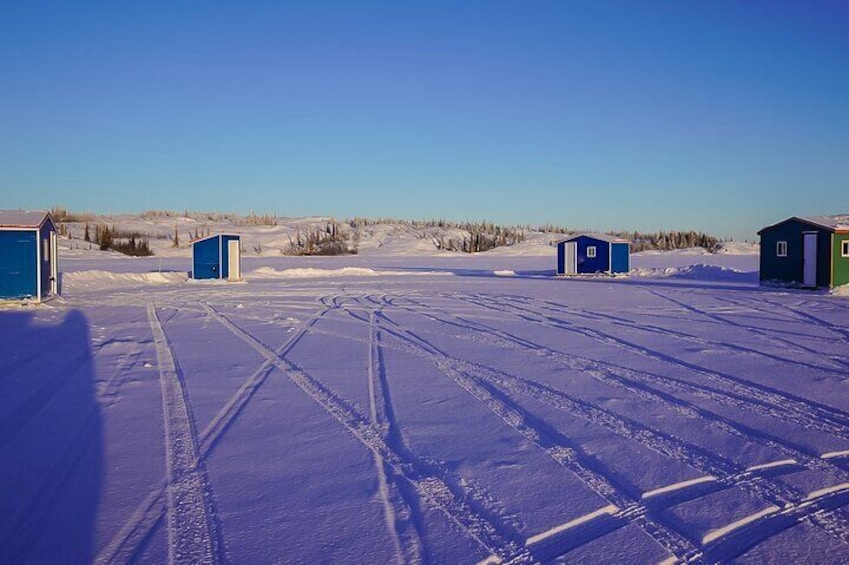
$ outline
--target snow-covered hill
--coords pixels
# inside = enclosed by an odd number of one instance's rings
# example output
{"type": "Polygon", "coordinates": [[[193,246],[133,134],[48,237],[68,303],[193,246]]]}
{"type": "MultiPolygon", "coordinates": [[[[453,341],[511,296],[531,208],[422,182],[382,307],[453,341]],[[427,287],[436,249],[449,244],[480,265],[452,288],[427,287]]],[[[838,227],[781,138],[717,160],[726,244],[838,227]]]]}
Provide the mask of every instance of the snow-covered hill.
{"type": "MultiPolygon", "coordinates": [[[[71,217],[74,221],[60,222],[67,228],[70,239],[64,238],[60,244],[64,253],[73,256],[87,255],[89,251],[97,251],[97,245],[84,241],[85,224],[89,225],[92,236],[95,225],[102,224],[115,227],[120,232],[134,232],[146,237],[154,254],[159,257],[188,257],[191,252],[190,242],[194,237],[223,232],[241,235],[244,256],[278,256],[286,254],[291,242],[307,232],[324,229],[335,222],[334,218],[321,216],[298,218],[261,218],[212,213],[208,214],[169,215],[145,213],[134,215],[115,215],[71,217]],[[255,225],[263,220],[275,225],[255,225]],[[179,245],[174,246],[175,235],[179,245]]],[[[451,227],[427,226],[411,222],[386,220],[369,222],[355,227],[348,222],[338,222],[337,227],[347,239],[348,246],[364,256],[460,256],[462,252],[445,250],[445,244],[450,241],[458,242],[471,237],[468,230],[451,227]]],[[[524,239],[521,243],[499,247],[482,253],[495,256],[552,256],[555,252],[552,244],[565,234],[523,231],[524,239]]],[[[729,242],[721,244],[720,253],[735,255],[757,254],[758,250],[755,244],[729,242]]],[[[676,252],[688,254],[708,254],[702,247],[676,252]]]]}

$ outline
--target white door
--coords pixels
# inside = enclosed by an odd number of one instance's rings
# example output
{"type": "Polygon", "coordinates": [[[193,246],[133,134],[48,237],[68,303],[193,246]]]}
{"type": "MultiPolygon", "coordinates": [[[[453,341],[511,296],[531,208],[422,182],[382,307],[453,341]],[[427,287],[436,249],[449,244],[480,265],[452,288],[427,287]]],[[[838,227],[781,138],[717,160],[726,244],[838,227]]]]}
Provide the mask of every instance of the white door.
{"type": "Polygon", "coordinates": [[[51,294],[58,295],[59,291],[58,253],[58,240],[56,232],[50,232],[50,266],[51,294]]]}
{"type": "Polygon", "coordinates": [[[808,287],[817,287],[817,240],[818,234],[815,232],[804,233],[803,276],[803,286],[808,287]]]}
{"type": "Polygon", "coordinates": [[[228,280],[236,281],[241,279],[240,258],[240,242],[237,240],[228,240],[228,280]]]}
{"type": "Polygon", "coordinates": [[[577,242],[567,242],[565,245],[565,264],[566,274],[577,274],[577,242]]]}

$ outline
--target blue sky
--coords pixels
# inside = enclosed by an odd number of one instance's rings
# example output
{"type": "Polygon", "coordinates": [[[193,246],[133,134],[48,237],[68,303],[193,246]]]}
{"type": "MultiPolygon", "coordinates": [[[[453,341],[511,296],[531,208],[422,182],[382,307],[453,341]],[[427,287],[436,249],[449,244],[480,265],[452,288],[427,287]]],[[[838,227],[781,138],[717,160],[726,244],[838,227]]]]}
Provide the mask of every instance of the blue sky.
{"type": "Polygon", "coordinates": [[[55,205],[96,212],[189,209],[302,215],[436,217],[518,223],[554,223],[586,229],[699,229],[721,236],[753,239],[755,230],[788,216],[849,213],[849,3],[760,1],[556,1],[474,2],[5,2],[0,12],[0,208],[43,208],[55,205]]]}

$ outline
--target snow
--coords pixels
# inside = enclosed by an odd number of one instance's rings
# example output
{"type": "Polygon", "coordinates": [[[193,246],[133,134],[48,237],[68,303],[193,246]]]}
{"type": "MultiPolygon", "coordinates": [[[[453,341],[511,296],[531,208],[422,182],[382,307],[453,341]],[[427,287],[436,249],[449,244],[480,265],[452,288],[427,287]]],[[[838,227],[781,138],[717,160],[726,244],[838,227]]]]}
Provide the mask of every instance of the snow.
{"type": "Polygon", "coordinates": [[[703,537],[702,543],[706,545],[729,534],[733,531],[744,526],[776,512],[780,509],[778,506],[770,506],[770,507],[745,517],[719,529],[713,530],[703,537]]]}
{"type": "Polygon", "coordinates": [[[729,255],[758,255],[760,248],[759,244],[755,243],[730,241],[728,242],[722,242],[718,244],[716,252],[720,254],[729,255]]]}
{"type": "Polygon", "coordinates": [[[836,296],[840,296],[849,297],[849,284],[845,285],[842,285],[834,288],[830,291],[832,295],[836,296]]]}
{"type": "Polygon", "coordinates": [[[63,295],[44,304],[0,309],[0,562],[338,562],[367,563],[698,562],[818,560],[848,561],[849,533],[849,396],[846,391],[849,364],[848,303],[836,294],[759,287],[756,253],[636,253],[629,277],[558,278],[553,275],[554,249],[545,242],[526,243],[522,253],[492,252],[459,256],[426,249],[420,238],[386,227],[359,256],[298,258],[269,254],[245,258],[243,283],[188,281],[185,249],[160,257],[133,259],[83,248],[61,256],[63,295]]]}
{"type": "Polygon", "coordinates": [[[96,286],[119,286],[127,284],[172,284],[187,281],[187,272],[158,272],[136,273],[124,273],[100,270],[87,270],[63,274],[62,280],[63,284],[68,290],[80,287],[92,288],[96,286]]]}
{"type": "Polygon", "coordinates": [[[716,477],[710,476],[705,476],[672,484],[643,493],[641,498],[644,500],[684,489],[688,487],[705,483],[716,482],[716,477]]]}
{"type": "Polygon", "coordinates": [[[245,274],[245,279],[261,279],[314,278],[343,277],[407,276],[412,274],[425,275],[436,275],[445,273],[425,272],[413,273],[402,271],[383,270],[379,271],[370,268],[354,267],[345,267],[336,269],[302,268],[294,268],[279,270],[272,267],[261,267],[245,274]]]}
{"type": "Polygon", "coordinates": [[[758,280],[757,272],[749,271],[742,271],[737,269],[703,264],[696,264],[683,267],[669,267],[635,268],[628,274],[633,277],[660,278],[670,277],[688,279],[722,281],[743,281],[754,282],[758,280]]]}
{"type": "Polygon", "coordinates": [[[555,527],[536,535],[530,537],[526,541],[526,546],[533,546],[545,541],[561,533],[606,516],[612,516],[620,509],[611,504],[600,509],[555,527]]]}
{"type": "Polygon", "coordinates": [[[799,463],[794,459],[787,459],[783,460],[756,465],[750,467],[745,471],[750,472],[754,472],[773,469],[779,468],[781,467],[797,465],[799,463]]]}

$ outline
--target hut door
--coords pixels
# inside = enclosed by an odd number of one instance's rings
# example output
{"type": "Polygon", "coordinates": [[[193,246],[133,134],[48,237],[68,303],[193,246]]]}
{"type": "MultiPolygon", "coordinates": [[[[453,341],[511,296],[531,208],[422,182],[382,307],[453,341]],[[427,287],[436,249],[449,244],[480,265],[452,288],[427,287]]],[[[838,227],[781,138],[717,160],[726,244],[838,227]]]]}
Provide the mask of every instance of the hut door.
{"type": "Polygon", "coordinates": [[[577,242],[568,242],[565,244],[566,266],[566,274],[577,274],[577,242]]]}
{"type": "Polygon", "coordinates": [[[805,232],[804,236],[803,275],[803,286],[808,287],[817,287],[817,232],[805,232]]]}
{"type": "Polygon", "coordinates": [[[50,232],[50,293],[53,295],[57,295],[59,291],[58,255],[58,240],[56,232],[50,232]]]}
{"type": "Polygon", "coordinates": [[[237,240],[228,240],[228,280],[234,281],[241,279],[240,260],[240,242],[237,240]]]}

